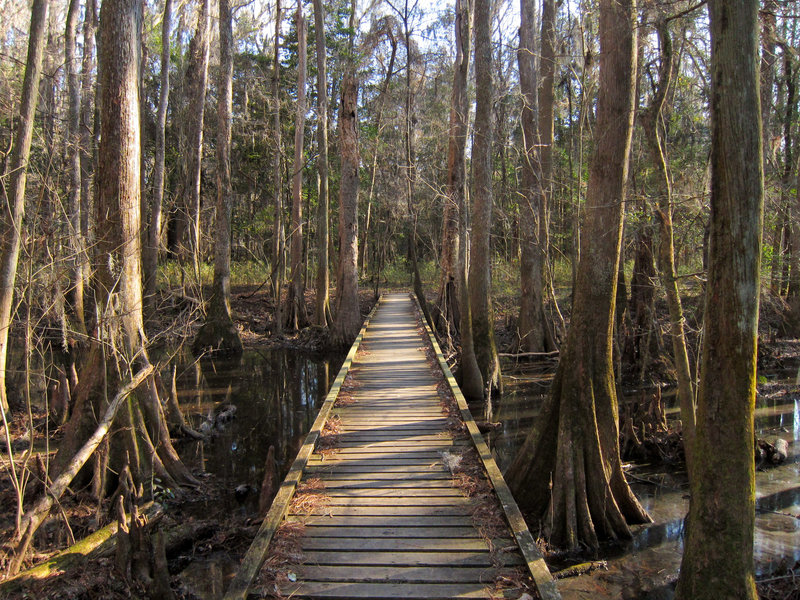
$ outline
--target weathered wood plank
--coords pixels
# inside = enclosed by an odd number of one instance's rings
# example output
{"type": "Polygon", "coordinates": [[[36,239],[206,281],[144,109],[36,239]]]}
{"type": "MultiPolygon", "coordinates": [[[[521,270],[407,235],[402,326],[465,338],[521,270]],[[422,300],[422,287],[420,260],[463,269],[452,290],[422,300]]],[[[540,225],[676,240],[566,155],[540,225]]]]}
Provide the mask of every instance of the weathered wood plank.
{"type": "Polygon", "coordinates": [[[385,566],[381,567],[369,566],[313,566],[303,565],[296,568],[296,575],[303,580],[323,582],[351,582],[372,583],[376,582],[419,583],[476,583],[491,584],[504,570],[491,567],[425,567],[385,566]]]}
{"type": "Polygon", "coordinates": [[[392,527],[380,525],[374,526],[353,525],[349,526],[335,526],[328,524],[322,524],[316,525],[312,523],[306,526],[304,539],[310,539],[316,537],[348,538],[352,537],[374,539],[423,539],[432,540],[443,538],[482,539],[472,524],[452,527],[436,527],[430,528],[426,526],[412,527],[413,526],[392,527]]]}
{"type": "Polygon", "coordinates": [[[289,515],[295,515],[304,516],[310,514],[334,517],[345,516],[363,517],[382,516],[400,517],[413,516],[471,516],[470,506],[460,505],[423,505],[409,506],[405,505],[393,506],[377,506],[373,505],[343,506],[331,504],[314,508],[310,511],[294,512],[290,510],[289,515]]]}
{"type": "MultiPolygon", "coordinates": [[[[350,549],[362,551],[435,551],[439,552],[472,550],[473,551],[488,551],[489,547],[484,539],[480,538],[397,538],[385,537],[373,539],[360,537],[310,537],[306,535],[303,540],[303,549],[310,550],[349,551],[350,549]]],[[[492,540],[495,547],[504,548],[514,544],[514,540],[506,539],[492,540]]]]}
{"type": "Polygon", "coordinates": [[[283,595],[296,599],[309,597],[318,598],[367,598],[374,599],[402,598],[409,599],[442,600],[454,598],[470,599],[507,597],[512,598],[519,597],[520,591],[493,593],[490,588],[481,583],[452,584],[442,583],[438,584],[382,583],[303,582],[302,584],[295,584],[282,586],[281,591],[283,595]]]}
{"type": "Polygon", "coordinates": [[[470,516],[344,516],[340,517],[322,516],[294,516],[290,515],[286,517],[287,522],[297,522],[309,525],[334,525],[340,527],[425,527],[431,528],[442,527],[474,527],[470,516]]]}
{"type": "MultiPolygon", "coordinates": [[[[488,567],[493,566],[493,558],[492,553],[477,551],[425,552],[394,552],[374,551],[358,552],[322,551],[304,551],[305,564],[324,565],[361,565],[384,566],[390,565],[405,566],[481,566],[488,567]]],[[[517,554],[508,554],[506,564],[522,564],[522,558],[517,554]]]]}

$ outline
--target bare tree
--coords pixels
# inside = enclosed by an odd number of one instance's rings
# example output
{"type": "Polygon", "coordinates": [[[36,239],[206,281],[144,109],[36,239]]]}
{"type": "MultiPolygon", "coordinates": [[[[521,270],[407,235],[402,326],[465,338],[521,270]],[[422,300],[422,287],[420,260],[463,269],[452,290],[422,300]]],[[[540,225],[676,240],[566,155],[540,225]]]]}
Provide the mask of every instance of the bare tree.
{"type": "Polygon", "coordinates": [[[330,310],[329,290],[330,286],[328,245],[329,245],[329,204],[328,181],[328,122],[327,53],[325,41],[324,12],[321,0],[313,0],[315,27],[317,74],[318,152],[317,169],[319,176],[319,192],[316,235],[317,243],[316,317],[316,323],[323,327],[329,326],[332,321],[330,310]]]}
{"type": "Polygon", "coordinates": [[[165,135],[170,88],[170,42],[173,0],[165,0],[162,18],[162,42],[160,68],[160,90],[157,114],[155,162],[153,172],[153,192],[143,254],[144,286],[144,298],[148,316],[153,315],[155,308],[156,279],[160,246],[165,172],[165,159],[166,139],[165,135]]]}
{"type": "Polygon", "coordinates": [[[229,0],[219,0],[220,65],[218,87],[217,177],[216,222],[214,256],[214,275],[212,292],[209,300],[206,318],[193,343],[193,350],[196,355],[208,350],[226,354],[241,354],[242,342],[231,316],[230,299],[231,226],[230,221],[233,197],[231,185],[231,165],[230,154],[231,140],[233,65],[233,47],[232,16],[229,0]]]}
{"type": "Polygon", "coordinates": [[[290,238],[290,286],[287,304],[288,313],[287,322],[289,327],[296,330],[306,326],[308,322],[306,311],[304,294],[303,245],[303,206],[302,187],[304,160],[303,151],[306,105],[306,80],[307,42],[306,21],[302,12],[302,1],[298,0],[295,19],[298,41],[297,90],[294,147],[294,160],[292,176],[292,192],[293,196],[290,238]]]}
{"type": "Polygon", "coordinates": [[[273,238],[272,243],[272,269],[271,273],[272,293],[275,303],[275,315],[274,319],[276,330],[280,332],[283,326],[281,303],[281,287],[284,280],[284,273],[285,235],[283,223],[283,200],[281,159],[282,155],[281,140],[280,95],[280,43],[281,1],[276,0],[275,15],[275,31],[272,84],[271,89],[273,117],[273,141],[274,149],[273,170],[274,204],[273,238]]]}
{"type": "Polygon", "coordinates": [[[33,0],[28,50],[20,104],[19,122],[13,139],[12,156],[8,176],[9,184],[2,186],[3,199],[0,209],[0,223],[4,232],[0,239],[0,411],[4,414],[9,409],[6,386],[8,343],[11,323],[14,287],[21,243],[28,164],[33,132],[34,120],[38,98],[38,88],[41,75],[49,0],[33,0]]]}
{"type": "Polygon", "coordinates": [[[357,118],[358,80],[356,73],[356,60],[354,56],[355,16],[355,0],[352,1],[350,9],[350,22],[349,61],[341,86],[341,101],[339,117],[339,145],[341,169],[340,191],[339,238],[340,242],[336,308],[331,335],[332,344],[342,346],[349,346],[356,337],[362,322],[358,294],[358,204],[360,156],[358,142],[358,122],[357,118]]]}
{"type": "Polygon", "coordinates": [[[490,235],[493,199],[492,190],[492,111],[493,97],[491,32],[492,28],[492,0],[475,0],[475,52],[476,106],[472,160],[473,193],[472,232],[470,251],[469,275],[470,306],[472,313],[472,334],[476,358],[484,383],[492,394],[501,389],[500,365],[495,342],[491,294],[490,253],[490,235]]]}
{"type": "Polygon", "coordinates": [[[691,495],[687,538],[675,597],[697,600],[716,598],[756,599],[753,550],[755,511],[755,471],[753,453],[756,368],[763,213],[763,172],[758,63],[758,1],[729,2],[713,0],[708,3],[711,35],[711,209],[710,244],[694,457],[690,475],[691,495]]]}
{"type": "Polygon", "coordinates": [[[65,62],[68,91],[68,166],[69,176],[68,207],[70,235],[72,246],[72,281],[69,296],[74,326],[79,333],[86,334],[84,317],[84,279],[81,265],[85,251],[81,223],[81,181],[80,130],[81,85],[76,54],[76,41],[79,12],[79,0],[70,0],[67,13],[65,39],[65,62]]]}
{"type": "Polygon", "coordinates": [[[195,277],[199,283],[199,260],[201,183],[204,116],[208,74],[210,26],[210,0],[201,0],[196,32],[189,45],[189,57],[185,79],[186,106],[183,121],[185,133],[185,146],[183,158],[183,194],[179,200],[182,204],[177,237],[179,244],[183,244],[179,251],[182,260],[192,259],[195,277]]]}
{"type": "Polygon", "coordinates": [[[467,0],[455,0],[455,47],[456,51],[450,113],[447,164],[447,188],[444,202],[440,262],[441,273],[438,296],[434,310],[436,327],[449,336],[450,329],[457,331],[460,327],[460,309],[458,265],[460,246],[460,225],[461,215],[465,208],[465,153],[469,113],[469,97],[467,91],[471,45],[472,17],[471,2],[467,0]]]}
{"type": "Polygon", "coordinates": [[[648,522],[649,518],[625,480],[619,453],[617,400],[612,359],[612,338],[624,200],[634,112],[635,42],[634,3],[630,1],[602,0],[599,5],[600,65],[600,88],[597,104],[596,141],[587,194],[585,224],[571,321],[555,377],[537,423],[528,435],[507,476],[521,506],[543,522],[545,534],[553,545],[573,548],[581,546],[597,547],[600,538],[630,538],[629,523],[648,522]]]}

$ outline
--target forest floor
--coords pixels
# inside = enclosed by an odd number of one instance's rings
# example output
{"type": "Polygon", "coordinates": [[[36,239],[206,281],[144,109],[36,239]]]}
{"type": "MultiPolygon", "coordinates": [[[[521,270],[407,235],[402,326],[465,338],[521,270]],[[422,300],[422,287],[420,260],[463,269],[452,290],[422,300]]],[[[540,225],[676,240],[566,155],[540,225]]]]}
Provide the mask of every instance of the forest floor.
{"type": "MultiPolygon", "coordinates": [[[[220,598],[224,587],[238,565],[258,527],[259,519],[254,511],[230,511],[228,503],[219,500],[232,494],[212,476],[206,476],[201,489],[176,493],[167,489],[158,499],[161,508],[150,520],[150,529],[164,531],[167,538],[167,555],[172,587],[176,597],[185,600],[220,598]]],[[[64,570],[57,568],[47,577],[15,590],[1,583],[13,533],[17,498],[10,476],[0,478],[0,539],[5,541],[0,551],[0,598],[94,599],[147,598],[149,592],[141,582],[126,581],[116,566],[114,547],[107,543],[94,550],[89,560],[76,560],[64,570]]],[[[267,288],[243,286],[233,289],[232,306],[234,317],[246,347],[282,347],[307,352],[326,353],[327,341],[321,328],[313,326],[300,331],[278,334],[272,317],[274,306],[267,288]]],[[[111,504],[108,500],[98,505],[88,490],[73,490],[37,534],[28,566],[45,561],[72,544],[110,522],[111,504]]],[[[41,488],[30,483],[43,476],[50,449],[58,446],[60,430],[53,430],[44,411],[34,409],[31,414],[14,413],[8,432],[18,468],[32,444],[34,452],[27,454],[27,467],[31,474],[25,506],[31,506],[41,488]]],[[[800,341],[778,336],[784,330],[780,304],[767,299],[762,305],[759,369],[772,374],[794,377],[800,363],[800,341]]],[[[769,575],[759,587],[762,598],[800,598],[800,565],[784,565],[782,572],[769,575]]],[[[509,351],[513,344],[516,310],[514,300],[500,298],[495,316],[500,351],[509,351]]],[[[160,322],[150,324],[153,329],[168,328],[186,308],[180,299],[165,298],[164,304],[173,303],[172,310],[160,311],[160,322]]],[[[759,395],[783,395],[796,392],[796,386],[760,378],[759,395]]],[[[657,364],[649,375],[651,384],[669,383],[669,364],[657,364]]],[[[366,316],[376,300],[371,290],[361,290],[361,313],[366,316]]],[[[7,473],[9,465],[4,432],[0,432],[0,470],[7,473]]],[[[306,295],[307,314],[313,318],[314,309],[313,291],[306,295]]]]}

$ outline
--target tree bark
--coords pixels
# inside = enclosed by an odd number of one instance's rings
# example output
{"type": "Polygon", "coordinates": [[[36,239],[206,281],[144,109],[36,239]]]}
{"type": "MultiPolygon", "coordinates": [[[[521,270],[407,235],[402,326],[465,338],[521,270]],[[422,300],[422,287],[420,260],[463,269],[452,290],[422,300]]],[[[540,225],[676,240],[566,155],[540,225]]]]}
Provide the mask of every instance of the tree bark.
{"type": "Polygon", "coordinates": [[[85,251],[81,225],[81,174],[80,141],[80,106],[81,86],[76,55],[76,40],[79,11],[79,0],[70,0],[67,14],[65,38],[65,62],[68,93],[68,162],[69,180],[68,205],[70,236],[72,247],[72,255],[70,261],[72,263],[71,288],[68,295],[75,329],[79,334],[86,335],[84,315],[84,280],[81,266],[82,256],[85,251]]]}
{"type": "MultiPolygon", "coordinates": [[[[95,67],[96,25],[97,17],[95,0],[87,0],[83,26],[83,50],[82,65],[80,133],[81,171],[81,218],[80,227],[84,245],[80,258],[80,272],[85,290],[89,280],[91,268],[90,257],[88,249],[91,245],[90,224],[93,207],[93,177],[95,161],[95,144],[98,125],[95,119],[95,82],[93,74],[95,67]]],[[[84,303],[85,320],[91,320],[95,317],[94,313],[95,307],[93,302],[84,303]]]]}
{"type": "Polygon", "coordinates": [[[281,158],[282,149],[281,144],[280,91],[280,40],[281,6],[280,0],[276,0],[274,53],[273,62],[273,76],[271,88],[271,93],[273,105],[273,133],[274,157],[273,162],[274,210],[272,252],[272,270],[271,274],[272,292],[275,304],[274,322],[278,333],[282,331],[283,322],[282,318],[281,287],[284,280],[284,265],[285,243],[283,220],[283,200],[281,158]]]}
{"type": "Polygon", "coordinates": [[[520,273],[521,284],[517,347],[519,352],[548,352],[544,306],[543,281],[547,251],[543,237],[547,230],[547,224],[542,221],[547,201],[542,183],[541,140],[542,136],[538,128],[537,88],[539,84],[535,56],[536,51],[535,36],[535,8],[533,0],[521,0],[518,59],[522,100],[522,112],[521,116],[524,150],[522,165],[522,176],[519,194],[520,210],[520,236],[521,240],[520,273]]]}
{"type": "Polygon", "coordinates": [[[288,311],[287,324],[290,329],[298,330],[308,325],[308,318],[306,313],[303,262],[303,207],[302,186],[304,161],[303,151],[306,105],[306,80],[307,44],[306,21],[302,13],[302,1],[298,0],[298,5],[295,20],[298,39],[297,90],[294,147],[294,160],[292,176],[292,191],[293,197],[290,239],[290,286],[287,304],[288,311]]]}
{"type": "Polygon", "coordinates": [[[690,474],[691,496],[687,538],[675,597],[698,600],[726,598],[755,599],[753,547],[755,499],[755,472],[753,454],[757,340],[763,212],[763,172],[758,75],[758,1],[735,2],[709,1],[711,41],[711,217],[709,262],[694,455],[703,459],[694,461],[690,474]]]}
{"type": "Polygon", "coordinates": [[[210,0],[201,0],[196,33],[189,45],[189,61],[185,78],[185,90],[187,101],[184,117],[184,125],[186,133],[186,145],[183,163],[183,205],[180,211],[178,243],[183,246],[179,248],[180,258],[184,261],[191,259],[195,277],[199,284],[199,261],[201,182],[204,128],[204,116],[208,74],[210,26],[210,0]]]}
{"type": "Polygon", "coordinates": [[[493,98],[491,34],[492,30],[492,0],[475,0],[475,46],[476,108],[472,157],[473,192],[472,230],[469,271],[470,306],[472,313],[472,334],[475,353],[484,383],[492,394],[501,390],[500,366],[494,336],[490,265],[491,261],[490,235],[492,216],[492,108],[493,98]]]}
{"type": "Polygon", "coordinates": [[[232,204],[231,169],[230,158],[232,115],[233,53],[232,15],[229,0],[219,0],[220,70],[218,86],[217,180],[216,219],[213,286],[205,322],[199,331],[193,343],[193,350],[196,356],[205,351],[227,354],[241,354],[242,342],[231,316],[230,299],[231,226],[230,219],[232,204]]]}
{"type": "Polygon", "coordinates": [[[630,538],[629,523],[649,522],[649,518],[629,488],[622,470],[618,440],[618,408],[612,358],[612,344],[617,278],[621,240],[623,207],[634,112],[635,42],[635,7],[632,1],[602,0],[599,5],[600,41],[600,87],[597,106],[596,147],[591,166],[586,205],[586,215],[571,322],[551,390],[537,422],[506,475],[522,508],[541,521],[546,536],[554,546],[597,548],[600,538],[630,538]]]}
{"type": "Polygon", "coordinates": [[[317,102],[318,124],[317,132],[319,157],[317,163],[317,169],[319,176],[319,193],[317,217],[317,260],[318,266],[316,282],[316,324],[322,327],[327,327],[332,323],[329,294],[330,283],[328,246],[329,242],[328,130],[327,50],[325,42],[324,11],[321,0],[313,0],[315,27],[317,73],[317,102]]]}
{"type": "Polygon", "coordinates": [[[49,0],[34,0],[32,8],[29,42],[20,105],[19,123],[14,136],[8,186],[3,186],[3,197],[0,209],[0,223],[4,232],[0,239],[0,411],[6,412],[9,407],[7,398],[6,377],[8,342],[12,315],[13,295],[22,236],[28,163],[32,139],[35,113],[38,100],[38,88],[41,75],[49,0]]]}
{"type": "Polygon", "coordinates": [[[657,203],[655,207],[659,222],[658,266],[660,279],[666,295],[670,321],[670,334],[677,379],[683,438],[687,467],[691,468],[695,426],[695,408],[694,385],[689,363],[684,327],[684,316],[676,276],[674,249],[674,237],[672,221],[672,188],[666,148],[666,134],[665,101],[670,88],[674,69],[671,35],[666,21],[662,20],[657,25],[660,49],[659,77],[653,100],[641,120],[657,176],[657,203]]]}
{"type": "Polygon", "coordinates": [[[472,17],[472,0],[456,0],[455,11],[455,38],[456,52],[450,114],[447,165],[447,187],[444,201],[440,263],[441,272],[438,296],[434,310],[435,326],[450,339],[450,331],[459,332],[461,319],[459,262],[461,214],[465,205],[465,154],[469,113],[469,97],[467,90],[471,45],[472,17]]]}
{"type": "Polygon", "coordinates": [[[340,251],[339,256],[339,280],[337,284],[338,291],[335,318],[331,334],[332,343],[339,346],[349,346],[357,336],[362,321],[359,307],[357,259],[358,255],[358,227],[359,157],[357,111],[358,81],[352,69],[344,77],[341,87],[341,105],[339,119],[339,142],[341,166],[339,232],[340,251]]]}
{"type": "Polygon", "coordinates": [[[153,193],[149,220],[147,224],[146,239],[143,255],[144,283],[144,298],[147,318],[155,316],[156,282],[161,234],[162,211],[164,194],[165,160],[166,139],[165,135],[170,87],[170,44],[173,0],[164,0],[164,7],[162,19],[162,43],[160,67],[160,93],[157,113],[155,161],[153,173],[153,193]]]}

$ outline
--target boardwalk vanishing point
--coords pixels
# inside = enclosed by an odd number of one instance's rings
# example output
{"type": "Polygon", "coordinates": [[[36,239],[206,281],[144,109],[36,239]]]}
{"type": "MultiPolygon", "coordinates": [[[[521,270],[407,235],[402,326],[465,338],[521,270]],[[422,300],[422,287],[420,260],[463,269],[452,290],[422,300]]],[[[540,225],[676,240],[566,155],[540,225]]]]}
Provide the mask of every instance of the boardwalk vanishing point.
{"type": "Polygon", "coordinates": [[[382,297],[360,332],[308,435],[225,596],[226,600],[254,597],[329,598],[531,598],[537,595],[546,600],[561,598],[549,572],[443,358],[430,329],[420,323],[413,299],[403,293],[382,297]]]}

